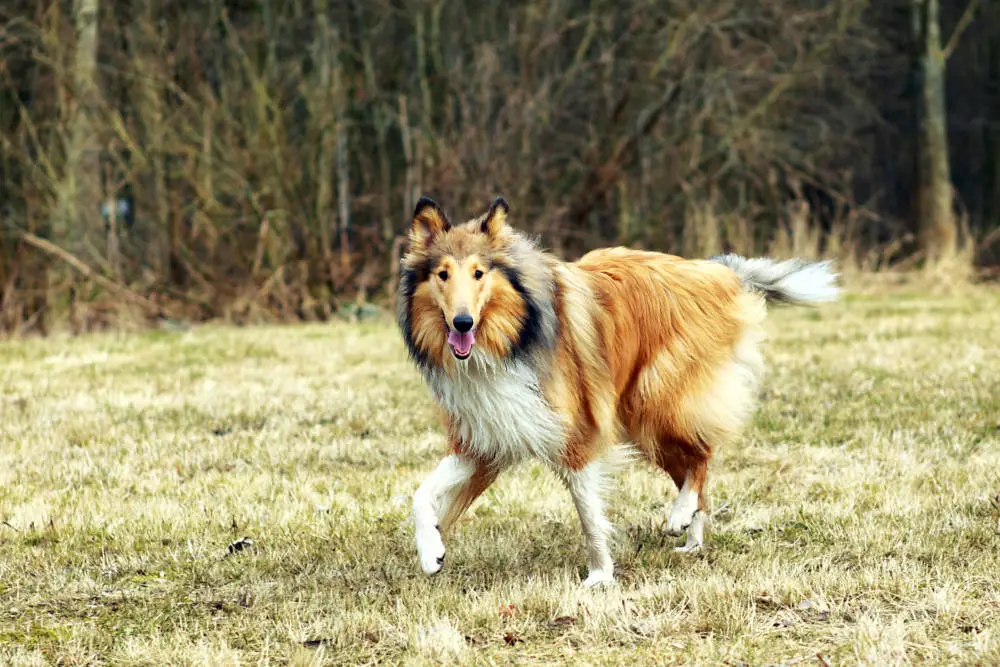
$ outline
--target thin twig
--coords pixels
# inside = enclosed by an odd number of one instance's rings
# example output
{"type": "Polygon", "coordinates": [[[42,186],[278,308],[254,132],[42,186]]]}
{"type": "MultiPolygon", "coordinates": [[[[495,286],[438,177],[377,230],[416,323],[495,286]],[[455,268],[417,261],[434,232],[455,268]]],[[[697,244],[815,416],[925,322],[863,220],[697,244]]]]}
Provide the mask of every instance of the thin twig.
{"type": "Polygon", "coordinates": [[[953,31],[945,48],[942,53],[942,60],[947,61],[957,46],[959,38],[972,21],[978,5],[979,0],[970,0],[958,23],[953,31]]]}
{"type": "Polygon", "coordinates": [[[998,240],[1000,240],[1000,227],[998,227],[984,237],[980,243],[978,244],[977,251],[981,252],[998,240]]]}

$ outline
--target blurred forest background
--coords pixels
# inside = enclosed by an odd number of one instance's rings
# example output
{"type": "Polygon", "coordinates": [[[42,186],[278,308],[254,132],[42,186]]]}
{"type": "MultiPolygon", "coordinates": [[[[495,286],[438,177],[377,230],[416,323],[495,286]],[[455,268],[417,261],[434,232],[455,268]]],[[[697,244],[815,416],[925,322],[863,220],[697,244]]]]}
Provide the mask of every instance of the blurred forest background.
{"type": "Polygon", "coordinates": [[[323,319],[388,295],[414,201],[423,193],[438,199],[454,218],[479,214],[497,193],[511,201],[513,222],[568,259],[596,246],[621,243],[695,256],[723,251],[832,256],[859,270],[929,266],[981,275],[1000,261],[1000,2],[990,0],[566,0],[511,2],[456,0],[309,0],[172,2],[167,0],[5,0],[0,7],[0,331],[45,331],[66,321],[77,331],[114,324],[128,313],[143,319],[323,319]]]}

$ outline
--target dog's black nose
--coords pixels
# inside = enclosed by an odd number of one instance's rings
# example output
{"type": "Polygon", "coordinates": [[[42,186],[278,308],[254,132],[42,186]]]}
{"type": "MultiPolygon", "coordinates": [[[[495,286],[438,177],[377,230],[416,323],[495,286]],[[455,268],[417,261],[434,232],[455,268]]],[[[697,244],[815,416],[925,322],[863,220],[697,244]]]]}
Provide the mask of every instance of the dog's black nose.
{"type": "Polygon", "coordinates": [[[463,333],[470,331],[473,327],[474,321],[471,315],[467,314],[459,314],[461,315],[456,315],[453,321],[453,326],[458,332],[463,333]]]}

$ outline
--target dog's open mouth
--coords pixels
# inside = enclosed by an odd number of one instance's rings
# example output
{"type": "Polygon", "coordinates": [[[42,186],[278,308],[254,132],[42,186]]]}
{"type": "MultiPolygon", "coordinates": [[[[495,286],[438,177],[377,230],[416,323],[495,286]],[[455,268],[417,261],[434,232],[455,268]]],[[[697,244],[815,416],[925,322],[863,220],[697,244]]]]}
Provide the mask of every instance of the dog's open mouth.
{"type": "Polygon", "coordinates": [[[447,341],[452,350],[453,354],[457,359],[462,360],[467,359],[471,354],[472,348],[475,342],[475,331],[463,332],[457,332],[453,330],[449,330],[447,341]]]}

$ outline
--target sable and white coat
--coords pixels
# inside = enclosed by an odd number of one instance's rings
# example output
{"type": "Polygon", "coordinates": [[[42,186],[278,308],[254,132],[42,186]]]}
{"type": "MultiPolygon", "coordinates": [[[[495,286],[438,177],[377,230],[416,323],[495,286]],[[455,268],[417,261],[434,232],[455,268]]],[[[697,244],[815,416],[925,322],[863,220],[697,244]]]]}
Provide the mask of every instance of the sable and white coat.
{"type": "Polygon", "coordinates": [[[572,264],[557,259],[505,224],[509,206],[499,198],[483,216],[454,227],[437,204],[423,197],[415,209],[409,248],[403,260],[398,299],[398,319],[407,347],[440,407],[448,433],[450,452],[415,493],[413,507],[417,548],[423,570],[432,575],[442,567],[446,550],[441,536],[502,471],[531,456],[549,464],[565,483],[578,511],[588,550],[588,586],[614,580],[602,491],[610,452],[618,444],[631,443],[645,459],[666,471],[680,490],[665,527],[671,535],[688,534],[683,551],[701,548],[710,509],[705,478],[714,449],[736,439],[750,417],[763,366],[758,347],[766,302],[807,303],[830,300],[838,295],[829,264],[723,256],[695,262],[663,254],[618,248],[593,251],[572,264]]]}

